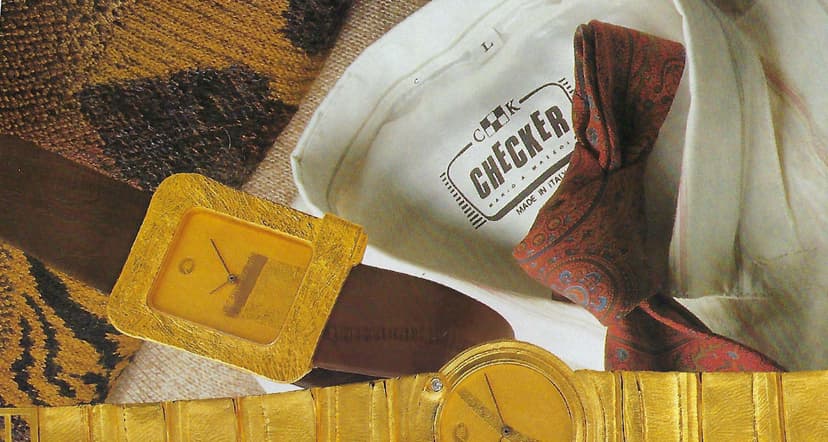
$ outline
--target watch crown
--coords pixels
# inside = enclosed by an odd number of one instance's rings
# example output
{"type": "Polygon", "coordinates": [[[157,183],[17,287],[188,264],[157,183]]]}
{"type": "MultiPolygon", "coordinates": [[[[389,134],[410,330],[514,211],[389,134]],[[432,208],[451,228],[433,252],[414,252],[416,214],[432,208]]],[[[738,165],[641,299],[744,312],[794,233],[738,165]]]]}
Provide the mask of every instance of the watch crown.
{"type": "Polygon", "coordinates": [[[444,386],[442,382],[439,378],[435,377],[436,378],[432,378],[430,383],[430,387],[433,392],[439,392],[443,389],[443,385],[444,386]]]}

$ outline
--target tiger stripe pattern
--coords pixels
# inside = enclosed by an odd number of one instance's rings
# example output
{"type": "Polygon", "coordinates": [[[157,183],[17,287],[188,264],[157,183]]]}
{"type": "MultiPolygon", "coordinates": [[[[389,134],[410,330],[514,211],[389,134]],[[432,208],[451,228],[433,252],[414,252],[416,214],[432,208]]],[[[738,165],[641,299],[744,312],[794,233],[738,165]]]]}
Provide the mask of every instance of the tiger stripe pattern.
{"type": "Polygon", "coordinates": [[[120,334],[107,321],[105,315],[107,295],[88,287],[4,242],[0,242],[0,402],[1,406],[60,405],[73,405],[79,403],[95,403],[104,400],[113,381],[126,365],[130,357],[138,349],[140,341],[120,334]]]}

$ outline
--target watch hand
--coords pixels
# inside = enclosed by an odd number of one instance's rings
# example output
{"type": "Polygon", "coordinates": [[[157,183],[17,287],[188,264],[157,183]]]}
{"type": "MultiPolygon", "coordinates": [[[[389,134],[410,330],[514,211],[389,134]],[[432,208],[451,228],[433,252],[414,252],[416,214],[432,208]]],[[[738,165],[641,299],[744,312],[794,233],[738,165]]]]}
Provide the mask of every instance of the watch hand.
{"type": "Polygon", "coordinates": [[[496,409],[499,418],[502,424],[501,433],[501,440],[505,438],[510,441],[529,442],[537,442],[536,440],[526,436],[517,431],[506,423],[494,393],[492,385],[487,374],[484,373],[484,379],[487,385],[491,397],[496,409]]]}
{"type": "Polygon", "coordinates": [[[458,393],[462,400],[480,417],[492,428],[498,431],[502,436],[502,431],[504,427],[501,420],[475,396],[465,389],[459,389],[458,393]]]}
{"type": "Polygon", "coordinates": [[[227,279],[220,285],[209,292],[209,294],[213,294],[222,288],[229,284],[236,284],[238,280],[235,276],[236,275],[229,275],[227,279]]]}
{"type": "Polygon", "coordinates": [[[489,391],[497,412],[499,418],[504,429],[509,428],[504,419],[495,395],[490,381],[487,374],[484,373],[484,378],[486,382],[489,391]]]}
{"type": "Polygon", "coordinates": [[[459,389],[458,393],[462,400],[480,417],[493,429],[497,431],[501,436],[500,440],[505,439],[509,441],[515,440],[521,442],[540,442],[535,439],[529,437],[503,424],[499,417],[487,407],[475,396],[466,389],[459,389]]]}
{"type": "Polygon", "coordinates": [[[234,276],[228,267],[215,242],[211,237],[210,241],[221,263],[229,277],[234,276]]]}
{"type": "Polygon", "coordinates": [[[501,430],[501,442],[505,439],[506,441],[529,442],[541,442],[536,439],[530,437],[519,432],[510,426],[504,425],[501,430]]]}
{"type": "Polygon", "coordinates": [[[249,256],[246,264],[242,270],[240,277],[230,275],[229,277],[239,282],[231,295],[227,305],[224,306],[224,313],[231,317],[238,316],[243,308],[252,292],[261,273],[268,260],[266,256],[254,253],[249,256]]]}

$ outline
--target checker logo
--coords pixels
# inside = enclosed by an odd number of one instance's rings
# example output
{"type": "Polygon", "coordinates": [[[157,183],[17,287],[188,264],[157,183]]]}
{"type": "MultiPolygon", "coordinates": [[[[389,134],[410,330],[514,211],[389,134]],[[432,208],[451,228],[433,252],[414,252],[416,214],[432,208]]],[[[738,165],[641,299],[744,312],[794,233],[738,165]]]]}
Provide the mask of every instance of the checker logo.
{"type": "Polygon", "coordinates": [[[511,213],[520,216],[531,206],[548,192],[553,192],[561,182],[575,144],[575,135],[570,123],[573,89],[565,77],[555,82],[543,84],[518,98],[510,99],[497,106],[475,125],[467,141],[449,163],[440,177],[449,192],[475,229],[490,221],[498,221],[511,213]]]}
{"type": "Polygon", "coordinates": [[[502,106],[497,106],[494,110],[487,115],[480,123],[481,128],[483,129],[487,137],[491,137],[499,130],[508,123],[510,119],[508,114],[502,106]]]}

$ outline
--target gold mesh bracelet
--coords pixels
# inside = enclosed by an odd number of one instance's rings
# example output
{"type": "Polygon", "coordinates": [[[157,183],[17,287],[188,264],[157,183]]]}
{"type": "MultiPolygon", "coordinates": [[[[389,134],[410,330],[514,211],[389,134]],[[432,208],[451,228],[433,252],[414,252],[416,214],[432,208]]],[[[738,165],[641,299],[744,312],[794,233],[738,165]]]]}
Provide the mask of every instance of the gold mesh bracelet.
{"type": "MultiPolygon", "coordinates": [[[[434,381],[442,378],[440,372],[374,382],[233,399],[190,400],[149,404],[14,408],[0,410],[3,440],[62,441],[192,441],[435,441],[435,420],[445,391],[435,387],[434,381]]],[[[828,372],[766,373],[673,373],[576,371],[574,377],[586,414],[586,440],[603,441],[828,441],[828,409],[820,401],[822,388],[828,385],[828,372]]]]}

